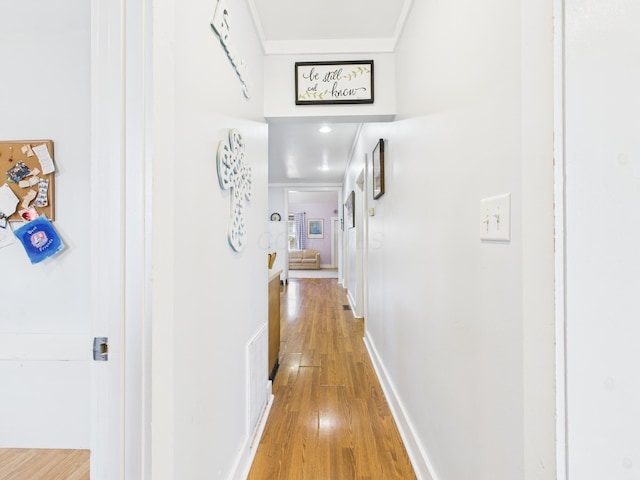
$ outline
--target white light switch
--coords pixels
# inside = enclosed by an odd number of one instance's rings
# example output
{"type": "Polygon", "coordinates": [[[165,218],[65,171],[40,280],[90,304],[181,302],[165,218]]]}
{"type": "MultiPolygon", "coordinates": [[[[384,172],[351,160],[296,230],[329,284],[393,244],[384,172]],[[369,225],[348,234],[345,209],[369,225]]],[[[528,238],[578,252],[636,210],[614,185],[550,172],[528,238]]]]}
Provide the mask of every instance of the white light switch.
{"type": "Polygon", "coordinates": [[[510,241],[510,193],[482,199],[480,202],[480,240],[510,241]]]}

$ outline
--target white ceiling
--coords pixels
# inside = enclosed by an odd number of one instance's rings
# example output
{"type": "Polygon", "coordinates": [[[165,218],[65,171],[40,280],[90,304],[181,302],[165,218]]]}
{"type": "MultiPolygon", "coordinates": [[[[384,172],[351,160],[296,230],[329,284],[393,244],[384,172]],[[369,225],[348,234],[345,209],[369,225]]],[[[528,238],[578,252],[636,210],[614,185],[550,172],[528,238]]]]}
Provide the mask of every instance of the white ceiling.
{"type": "MultiPolygon", "coordinates": [[[[267,54],[361,53],[368,52],[392,52],[413,0],[324,0],[320,4],[306,0],[248,0],[255,24],[267,54]]],[[[304,184],[341,184],[359,125],[346,123],[331,123],[332,132],[323,134],[317,131],[322,124],[314,123],[287,122],[280,119],[278,123],[269,124],[269,183],[304,184]]]]}
{"type": "Polygon", "coordinates": [[[351,40],[370,39],[377,43],[379,39],[393,39],[402,27],[403,22],[411,2],[410,0],[324,0],[320,3],[307,0],[249,0],[257,28],[268,53],[271,47],[281,47],[289,42],[289,53],[299,53],[300,45],[307,46],[307,41],[315,43],[336,40],[351,40]]]}
{"type": "Polygon", "coordinates": [[[325,124],[317,123],[276,123],[269,125],[269,183],[296,183],[307,184],[312,183],[335,184],[341,184],[359,125],[348,123],[325,124]],[[323,133],[318,130],[323,126],[330,126],[331,132],[323,133]]]}

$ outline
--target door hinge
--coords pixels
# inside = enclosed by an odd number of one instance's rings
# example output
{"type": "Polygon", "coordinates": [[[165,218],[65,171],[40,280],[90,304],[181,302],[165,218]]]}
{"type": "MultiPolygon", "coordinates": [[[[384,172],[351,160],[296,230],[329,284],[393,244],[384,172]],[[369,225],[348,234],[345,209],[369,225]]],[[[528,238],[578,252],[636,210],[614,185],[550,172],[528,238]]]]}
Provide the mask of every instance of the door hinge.
{"type": "Polygon", "coordinates": [[[108,361],[108,337],[95,337],[93,343],[93,359],[96,361],[108,361]]]}

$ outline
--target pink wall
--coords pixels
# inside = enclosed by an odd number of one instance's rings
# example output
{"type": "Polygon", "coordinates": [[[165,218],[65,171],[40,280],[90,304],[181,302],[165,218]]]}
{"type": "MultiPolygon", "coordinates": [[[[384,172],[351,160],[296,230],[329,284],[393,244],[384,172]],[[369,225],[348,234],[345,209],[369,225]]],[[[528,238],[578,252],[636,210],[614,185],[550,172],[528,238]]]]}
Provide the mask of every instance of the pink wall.
{"type": "Polygon", "coordinates": [[[307,248],[317,249],[320,253],[320,261],[321,265],[331,265],[331,217],[338,217],[338,214],[333,212],[338,208],[337,205],[327,204],[293,203],[289,203],[289,213],[300,212],[306,212],[305,218],[307,221],[311,219],[320,219],[324,220],[324,238],[321,239],[307,238],[307,248]]]}

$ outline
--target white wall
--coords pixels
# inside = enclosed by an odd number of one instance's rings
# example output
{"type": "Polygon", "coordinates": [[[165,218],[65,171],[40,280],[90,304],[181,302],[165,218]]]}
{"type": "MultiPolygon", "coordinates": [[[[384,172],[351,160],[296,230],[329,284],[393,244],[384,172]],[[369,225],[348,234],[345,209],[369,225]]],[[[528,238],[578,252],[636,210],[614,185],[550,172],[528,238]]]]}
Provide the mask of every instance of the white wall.
{"type": "Polygon", "coordinates": [[[282,281],[288,281],[288,230],[287,217],[285,209],[285,189],[282,187],[273,187],[269,186],[268,191],[269,198],[268,203],[269,218],[272,213],[279,213],[281,217],[281,221],[269,221],[269,237],[263,240],[268,246],[269,252],[276,252],[276,259],[273,266],[273,270],[282,270],[280,277],[282,281]]]}
{"type": "Polygon", "coordinates": [[[392,119],[396,112],[396,96],[395,54],[386,54],[372,53],[370,54],[340,55],[266,55],[265,60],[265,78],[264,91],[265,95],[264,116],[272,121],[283,120],[291,120],[296,117],[305,118],[310,118],[326,116],[342,117],[346,121],[356,121],[365,117],[369,117],[371,121],[388,120],[392,119]],[[360,104],[355,109],[353,105],[295,105],[295,62],[301,61],[369,60],[374,59],[374,89],[375,101],[371,104],[360,104]]]}
{"type": "Polygon", "coordinates": [[[68,248],[66,252],[38,265],[31,265],[22,247],[17,244],[0,249],[3,277],[0,299],[0,378],[3,393],[0,397],[0,447],[89,448],[90,402],[90,361],[91,349],[89,303],[90,238],[89,234],[90,198],[90,2],[67,0],[55,3],[26,0],[21,2],[4,2],[0,7],[0,17],[6,20],[0,31],[0,55],[3,72],[0,91],[2,140],[53,139],[56,165],[56,216],[54,224],[68,248]]]}
{"type": "Polygon", "coordinates": [[[232,39],[237,50],[247,63],[253,84],[251,100],[245,100],[238,80],[219,42],[208,25],[216,2],[193,0],[188,3],[167,0],[156,2],[154,16],[154,222],[153,447],[153,479],[241,478],[246,465],[250,435],[254,431],[246,419],[248,388],[267,389],[267,371],[262,385],[250,385],[247,378],[246,345],[267,320],[267,246],[259,243],[268,234],[267,149],[267,126],[254,120],[262,118],[262,55],[245,2],[228,2],[232,39]],[[239,128],[246,142],[246,160],[252,168],[252,198],[247,207],[248,243],[241,253],[233,252],[226,241],[230,212],[230,193],[219,188],[215,160],[219,141],[225,140],[228,128],[239,128]]]}
{"type": "MultiPolygon", "coordinates": [[[[322,238],[308,238],[308,231],[306,241],[306,248],[317,250],[320,254],[320,264],[321,268],[327,268],[331,266],[331,255],[333,234],[331,218],[337,216],[337,209],[338,205],[337,198],[337,192],[333,192],[333,199],[329,199],[321,201],[315,201],[311,199],[314,197],[307,197],[303,192],[299,192],[293,201],[289,196],[289,212],[304,212],[306,221],[317,219],[323,220],[323,234],[322,238]]],[[[309,195],[313,195],[312,191],[309,195]]]]}
{"type": "Polygon", "coordinates": [[[279,186],[270,186],[268,192],[269,190],[269,210],[270,214],[276,212],[280,214],[284,222],[286,214],[285,209],[285,196],[286,188],[279,186]]]}
{"type": "Polygon", "coordinates": [[[362,132],[356,145],[345,176],[343,196],[345,203],[351,192],[354,191],[354,206],[353,210],[354,220],[354,228],[345,217],[342,244],[343,251],[348,253],[344,255],[342,284],[347,290],[347,297],[354,313],[357,318],[363,318],[365,309],[362,296],[363,283],[363,254],[362,245],[363,241],[362,234],[366,219],[363,214],[365,208],[363,192],[357,182],[365,166],[364,160],[366,153],[362,149],[362,132]]]}
{"type": "Polygon", "coordinates": [[[640,287],[640,270],[638,255],[640,213],[637,207],[640,200],[640,140],[638,136],[640,100],[637,89],[640,79],[640,34],[636,26],[640,20],[640,5],[632,0],[612,3],[566,0],[566,78],[566,303],[568,434],[568,478],[586,480],[605,478],[620,480],[640,478],[640,439],[638,435],[640,391],[637,368],[639,361],[638,338],[640,334],[638,294],[640,287]]]}
{"type": "Polygon", "coordinates": [[[553,227],[552,74],[551,2],[494,0],[480,4],[471,0],[447,2],[429,1],[414,3],[396,53],[399,119],[391,124],[370,124],[363,128],[344,189],[349,191],[378,138],[386,138],[386,194],[374,202],[368,185],[367,205],[375,208],[375,216],[369,218],[367,340],[396,412],[421,478],[468,480],[554,479],[555,444],[554,429],[553,227]],[[512,193],[511,239],[510,243],[482,243],[479,238],[479,199],[503,193],[512,193]],[[536,405],[525,397],[530,391],[536,392],[536,405]],[[535,296],[539,305],[530,303],[535,296]]]}

